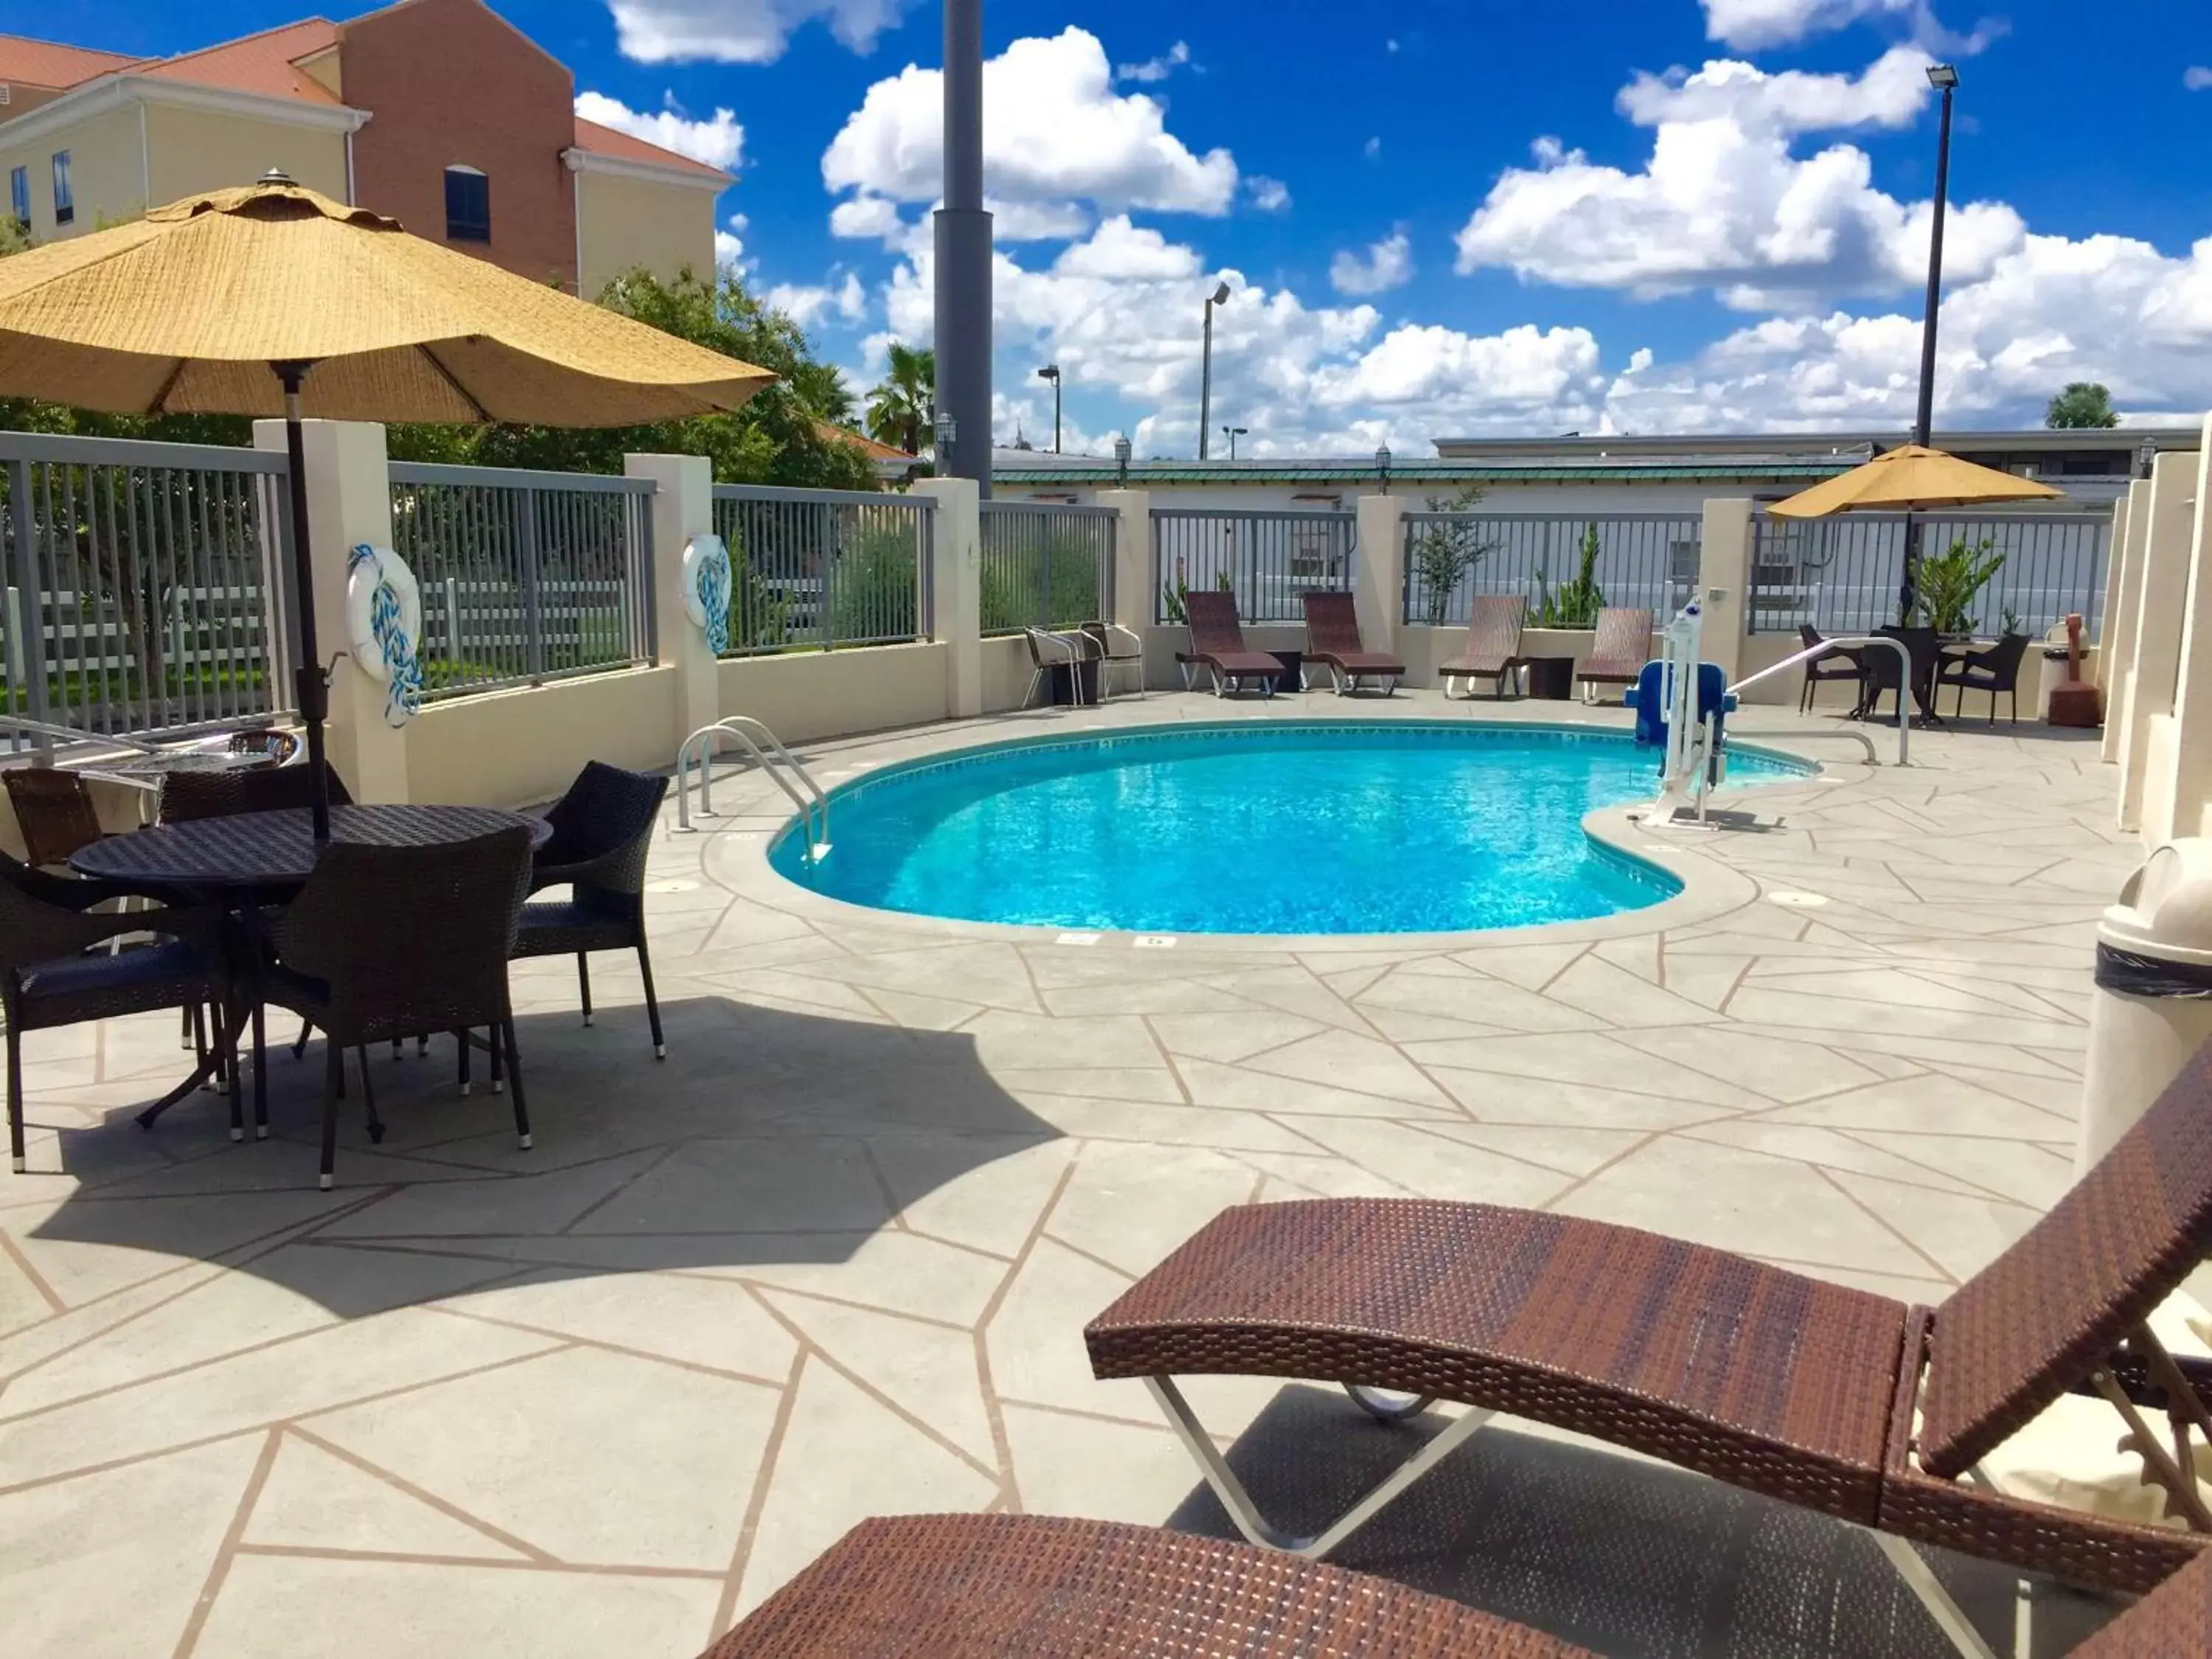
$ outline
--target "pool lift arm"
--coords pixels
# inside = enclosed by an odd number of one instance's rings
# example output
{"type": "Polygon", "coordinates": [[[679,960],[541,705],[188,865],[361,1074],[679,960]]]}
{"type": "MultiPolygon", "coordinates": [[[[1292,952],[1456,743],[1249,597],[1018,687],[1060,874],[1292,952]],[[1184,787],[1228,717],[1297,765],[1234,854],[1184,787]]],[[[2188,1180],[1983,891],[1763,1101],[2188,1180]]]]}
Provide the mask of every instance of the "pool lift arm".
{"type": "Polygon", "coordinates": [[[1660,659],[1646,665],[1626,701],[1638,710],[1637,732],[1638,744],[1663,745],[1659,798],[1642,818],[1648,827],[1665,827],[1686,818],[1705,824],[1708,794],[1726,780],[1724,720],[1737,704],[1719,666],[1700,662],[1701,605],[1694,599],[1682,607],[1664,632],[1660,659]]]}

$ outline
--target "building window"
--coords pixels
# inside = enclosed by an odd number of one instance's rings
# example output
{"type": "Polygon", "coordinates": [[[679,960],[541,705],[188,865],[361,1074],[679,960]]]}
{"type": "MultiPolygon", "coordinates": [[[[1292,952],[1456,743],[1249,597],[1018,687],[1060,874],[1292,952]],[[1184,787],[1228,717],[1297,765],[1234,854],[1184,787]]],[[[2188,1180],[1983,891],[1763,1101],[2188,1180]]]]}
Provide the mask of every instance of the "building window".
{"type": "Polygon", "coordinates": [[[54,152],[52,160],[55,219],[58,225],[65,225],[74,222],[73,194],[70,183],[70,158],[69,150],[54,152]]]}
{"type": "Polygon", "coordinates": [[[31,208],[27,170],[27,166],[18,166],[12,168],[10,174],[10,196],[13,217],[18,231],[28,231],[31,222],[31,208]]]}
{"type": "Polygon", "coordinates": [[[487,242],[490,240],[490,225],[488,178],[482,171],[459,164],[447,168],[444,175],[447,240],[487,242]]]}

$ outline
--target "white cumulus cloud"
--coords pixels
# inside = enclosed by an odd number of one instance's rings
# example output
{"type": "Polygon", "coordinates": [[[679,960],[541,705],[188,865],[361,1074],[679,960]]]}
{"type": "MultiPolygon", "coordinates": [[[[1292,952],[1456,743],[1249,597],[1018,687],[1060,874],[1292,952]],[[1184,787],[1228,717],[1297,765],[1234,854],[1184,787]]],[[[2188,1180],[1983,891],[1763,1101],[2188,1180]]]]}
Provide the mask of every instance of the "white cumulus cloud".
{"type": "Polygon", "coordinates": [[[1708,38],[1744,51],[1791,44],[1814,34],[1840,29],[1863,20],[1902,17],[1918,22],[1928,16],[1926,0],[1702,0],[1706,16],[1708,38]]]}
{"type": "Polygon", "coordinates": [[[622,55],[640,63],[701,60],[730,63],[769,63],[781,56],[790,33],[814,19],[823,21],[840,41],[858,52],[871,49],[878,35],[900,21],[908,0],[608,0],[622,55]]]}
{"type": "MultiPolygon", "coordinates": [[[[1164,107],[1149,95],[1116,93],[1106,53],[1097,38],[1073,26],[1056,37],[1018,39],[984,65],[984,163],[992,192],[1001,204],[1091,202],[1107,211],[1132,208],[1217,215],[1227,212],[1238,186],[1238,168],[1226,148],[1198,155],[1165,129],[1164,107]]],[[[904,203],[929,202],[942,194],[941,73],[909,64],[897,76],[876,82],[825,151],[821,167],[829,190],[904,203]]]]}
{"type": "Polygon", "coordinates": [[[1401,229],[1382,240],[1370,245],[1364,255],[1351,250],[1339,250],[1333,258],[1328,273],[1333,288],[1343,295],[1361,296],[1376,295],[1402,285],[1411,279],[1413,269],[1409,237],[1401,229]]]}
{"type": "Polygon", "coordinates": [[[1168,242],[1159,230],[1133,226],[1127,215],[1120,215],[1103,220],[1087,240],[1071,244],[1056,258],[1051,269],[1059,275],[1123,280],[1171,280],[1194,278],[1200,268],[1195,250],[1168,242]]]}
{"type": "Polygon", "coordinates": [[[574,113],[582,118],[614,129],[711,166],[729,169],[739,164],[745,131],[730,108],[717,108],[709,119],[689,119],[676,105],[672,94],[666,95],[665,108],[657,112],[634,111],[616,99],[595,91],[586,91],[575,96],[574,113]]]}
{"type": "Polygon", "coordinates": [[[2183,82],[2185,88],[2191,91],[2212,89],[2212,67],[2192,65],[2184,70],[2183,82]]]}
{"type": "Polygon", "coordinates": [[[1176,69],[1189,64],[1191,56],[1187,42],[1177,40],[1164,52],[1141,63],[1117,66],[1115,72],[1117,80],[1153,84],[1166,80],[1176,69]]]}
{"type": "Polygon", "coordinates": [[[769,288],[762,296],[765,305],[790,315],[802,328],[811,328],[825,317],[832,314],[846,323],[859,322],[867,313],[866,294],[857,275],[848,270],[836,285],[775,284],[769,288]]]}
{"type": "Polygon", "coordinates": [[[1245,181],[1247,192],[1255,208],[1264,213],[1286,212],[1291,205],[1291,196],[1287,185],[1281,180],[1263,175],[1249,175],[1245,181]]]}

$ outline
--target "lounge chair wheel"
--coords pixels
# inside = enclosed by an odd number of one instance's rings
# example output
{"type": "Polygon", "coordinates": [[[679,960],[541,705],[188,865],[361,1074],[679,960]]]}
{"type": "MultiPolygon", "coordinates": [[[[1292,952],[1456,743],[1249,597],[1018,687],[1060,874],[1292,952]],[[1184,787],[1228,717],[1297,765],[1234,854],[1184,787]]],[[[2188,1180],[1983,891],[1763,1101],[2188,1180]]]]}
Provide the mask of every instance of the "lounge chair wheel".
{"type": "Polygon", "coordinates": [[[1342,1386],[1348,1396],[1366,1413],[1379,1421],[1392,1423],[1409,1420],[1425,1413],[1435,1403],[1436,1395],[1399,1395],[1346,1382],[1342,1386]]]}

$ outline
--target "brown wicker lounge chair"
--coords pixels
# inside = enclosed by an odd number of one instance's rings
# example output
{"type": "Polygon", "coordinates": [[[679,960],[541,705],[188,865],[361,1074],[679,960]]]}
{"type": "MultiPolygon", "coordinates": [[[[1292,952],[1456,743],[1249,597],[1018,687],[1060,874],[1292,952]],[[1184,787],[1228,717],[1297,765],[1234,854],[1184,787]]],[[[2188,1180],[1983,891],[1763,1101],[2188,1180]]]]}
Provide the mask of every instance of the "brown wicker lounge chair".
{"type": "MultiPolygon", "coordinates": [[[[773,1659],[835,1655],[840,1659],[1304,1659],[1316,1654],[1386,1656],[1398,1659],[1579,1659],[1585,1650],[1509,1621],[1383,1579],[1212,1540],[1121,1523],[1031,1516],[970,1515],[880,1516],[862,1522],[710,1649],[701,1659],[773,1659]]],[[[2197,1659],[2212,1650],[2212,1554],[2185,1568],[2075,1650],[2075,1659],[2197,1659]]]]}
{"type": "Polygon", "coordinates": [[[1358,690],[1362,678],[1386,680],[1385,695],[1391,695],[1406,673],[1405,665],[1386,653],[1365,650],[1362,641],[1353,595],[1347,592],[1316,592],[1302,594],[1307,638],[1301,669],[1302,689],[1305,664],[1318,663],[1328,668],[1334,689],[1340,696],[1358,690]]]}
{"type": "Polygon", "coordinates": [[[1520,596],[1477,595],[1472,600],[1467,638],[1460,653],[1440,666],[1438,672],[1444,696],[1451,698],[1455,681],[1491,680],[1493,697],[1503,697],[1506,678],[1519,665],[1520,644],[1525,623],[1527,600],[1520,596]]]}
{"type": "Polygon", "coordinates": [[[1316,1557],[1328,1553],[1498,1410],[1566,1428],[1867,1527],[1963,1653],[1987,1652],[1906,1540],[1941,1545],[2100,1589],[2146,1591],[2212,1542],[2212,1519],[2188,1458],[2167,1452],[2165,1432],[2212,1434],[2212,1367],[2169,1358],[2145,1318],[2212,1249],[2212,1044],[2206,1045],[2142,1120],[2044,1218],[1932,1311],[1625,1226],[1490,1206],[1412,1200],[1328,1200],[1232,1208],[1204,1228],[1092,1322],[1085,1334],[1097,1376],[1145,1378],[1218,1497],[1251,1540],[1316,1557]],[[1322,1534],[1293,1540],[1263,1522],[1171,1380],[1191,1372],[1338,1382],[1377,1416],[1406,1416],[1432,1398],[1473,1407],[1322,1534]],[[1978,1481],[1979,1460],[2068,1391],[2096,1392],[2118,1410],[2188,1531],[2149,1528],[2004,1496],[1978,1481]],[[1372,1389],[1415,1395],[1412,1407],[1376,1399],[1372,1389]]]}
{"type": "Polygon", "coordinates": [[[1243,638],[1234,595],[1218,591],[1193,591],[1183,598],[1190,638],[1188,652],[1178,655],[1186,667],[1186,685],[1191,667],[1204,667],[1210,672],[1217,696],[1257,681],[1270,697],[1284,669],[1282,662],[1270,653],[1249,649],[1243,638]]]}
{"type": "Polygon", "coordinates": [[[1591,653],[1580,664],[1577,678],[1587,700],[1600,685],[1634,684],[1646,663],[1650,660],[1654,615],[1648,608],[1604,607],[1599,611],[1591,653]]]}

